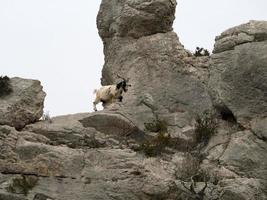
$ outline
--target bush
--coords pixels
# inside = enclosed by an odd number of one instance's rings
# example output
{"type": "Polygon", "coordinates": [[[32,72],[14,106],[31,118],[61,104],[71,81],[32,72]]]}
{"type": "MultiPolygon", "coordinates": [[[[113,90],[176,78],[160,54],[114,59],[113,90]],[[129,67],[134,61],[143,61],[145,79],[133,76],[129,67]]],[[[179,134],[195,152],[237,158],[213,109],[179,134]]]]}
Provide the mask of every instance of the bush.
{"type": "Polygon", "coordinates": [[[141,152],[142,150],[145,154],[147,156],[151,157],[159,155],[164,151],[165,147],[169,145],[170,141],[170,135],[162,132],[160,132],[156,137],[151,140],[148,140],[141,145],[141,152]]]}
{"type": "Polygon", "coordinates": [[[170,136],[167,132],[167,125],[166,121],[162,120],[159,120],[156,116],[156,119],[151,122],[147,123],[144,123],[145,129],[147,131],[154,132],[158,133],[156,137],[152,139],[146,141],[141,145],[140,150],[144,152],[146,156],[148,156],[150,157],[159,155],[164,151],[165,147],[169,145],[170,143],[170,136]]]}
{"type": "Polygon", "coordinates": [[[210,112],[206,111],[201,115],[197,116],[196,121],[195,130],[196,138],[196,142],[199,143],[204,143],[204,145],[206,145],[211,137],[217,132],[217,130],[218,124],[214,114],[210,112]]]}
{"type": "Polygon", "coordinates": [[[192,177],[198,173],[200,166],[200,162],[197,158],[193,156],[188,152],[187,151],[184,155],[186,156],[184,157],[179,165],[177,165],[176,174],[177,179],[184,181],[191,181],[191,177],[192,177]]]}
{"type": "Polygon", "coordinates": [[[19,194],[24,194],[26,196],[32,188],[36,186],[38,181],[38,177],[34,176],[29,176],[21,175],[13,178],[11,183],[10,184],[7,189],[8,192],[19,194]]]}
{"type": "Polygon", "coordinates": [[[145,129],[147,131],[162,133],[166,133],[167,131],[167,125],[166,121],[160,120],[155,120],[152,122],[148,123],[144,123],[145,129]]]}
{"type": "Polygon", "coordinates": [[[198,57],[203,56],[210,56],[210,54],[208,50],[203,48],[196,47],[196,49],[194,55],[194,56],[198,57]]]}
{"type": "Polygon", "coordinates": [[[13,90],[10,83],[10,78],[6,76],[2,77],[4,76],[0,76],[0,97],[2,97],[10,94],[13,90]]]}

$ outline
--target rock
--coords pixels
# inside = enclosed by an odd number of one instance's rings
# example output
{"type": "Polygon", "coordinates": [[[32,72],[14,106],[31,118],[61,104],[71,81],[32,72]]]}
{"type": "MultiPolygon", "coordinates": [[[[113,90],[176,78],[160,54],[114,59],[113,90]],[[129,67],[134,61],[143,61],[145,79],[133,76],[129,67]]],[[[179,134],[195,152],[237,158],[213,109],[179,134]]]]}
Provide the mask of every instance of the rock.
{"type": "Polygon", "coordinates": [[[205,85],[202,80],[198,76],[196,72],[191,70],[192,69],[191,65],[186,62],[190,62],[184,58],[188,58],[188,54],[183,48],[179,42],[176,34],[172,32],[169,32],[164,34],[160,33],[136,39],[122,38],[113,38],[105,48],[106,61],[102,73],[102,84],[104,85],[113,83],[116,78],[117,74],[125,77],[129,77],[132,86],[124,96],[123,102],[125,106],[132,107],[139,105],[143,98],[143,94],[147,93],[151,95],[154,101],[155,107],[158,107],[159,110],[164,109],[174,113],[177,110],[185,110],[193,114],[204,112],[204,110],[212,109],[212,103],[205,85]],[[112,53],[115,57],[108,57],[112,53]]]}
{"type": "Polygon", "coordinates": [[[132,121],[128,119],[124,116],[119,113],[105,112],[97,112],[92,114],[86,118],[80,120],[84,127],[93,127],[97,130],[103,133],[108,134],[115,134],[120,137],[128,136],[129,135],[133,134],[137,134],[139,131],[135,124],[131,122],[132,121]]]}
{"type": "MultiPolygon", "coordinates": [[[[117,74],[129,79],[132,86],[121,102],[114,103],[102,111],[61,116],[36,122],[37,118],[26,122],[18,118],[16,124],[0,125],[0,200],[54,200],[73,199],[77,200],[92,199],[100,200],[113,199],[149,200],[154,199],[198,199],[223,200],[238,199],[242,200],[255,199],[266,199],[267,194],[266,189],[267,166],[266,157],[267,148],[266,139],[266,59],[266,22],[255,21],[230,29],[217,38],[213,56],[195,57],[181,45],[171,26],[173,21],[176,2],[171,0],[144,0],[126,1],[103,0],[98,15],[98,29],[104,43],[105,63],[102,75],[102,84],[116,83],[117,74]],[[223,117],[218,121],[218,129],[206,144],[197,144],[195,129],[196,122],[195,117],[206,110],[213,110],[213,103],[223,117]],[[145,148],[154,156],[148,157],[145,148]]],[[[18,78],[13,78],[14,92],[0,100],[1,106],[13,102],[9,99],[23,100],[15,105],[26,109],[33,102],[40,101],[38,108],[42,109],[44,94],[38,81],[27,82],[18,78]],[[20,83],[26,89],[20,89],[14,82],[20,83]]]]}
{"type": "Polygon", "coordinates": [[[257,118],[253,119],[251,125],[253,126],[251,127],[254,134],[255,134],[261,139],[265,141],[267,140],[267,117],[258,119],[257,118]]]}
{"type": "Polygon", "coordinates": [[[259,139],[249,131],[241,131],[232,135],[231,139],[227,147],[219,159],[220,163],[224,165],[228,169],[232,171],[241,176],[254,177],[260,179],[267,176],[267,162],[266,158],[267,146],[266,142],[259,139]]]}
{"type": "MultiPolygon", "coordinates": [[[[11,186],[16,188],[16,193],[23,199],[24,194],[20,195],[21,185],[14,185],[14,180],[20,177],[21,180],[29,180],[31,176],[38,177],[38,183],[27,190],[27,199],[39,199],[45,197],[52,199],[75,199],[79,200],[88,199],[108,199],[112,197],[122,199],[152,199],[155,197],[167,198],[172,195],[176,195],[173,184],[171,167],[167,167],[172,163],[167,163],[161,159],[150,159],[129,149],[117,149],[110,147],[100,148],[85,148],[81,145],[84,149],[75,148],[77,149],[70,148],[64,145],[53,145],[46,144],[48,140],[40,139],[35,128],[36,133],[29,132],[30,128],[26,131],[17,132],[14,128],[6,126],[1,126],[0,133],[1,137],[0,141],[5,143],[6,147],[1,149],[0,168],[0,175],[1,179],[0,186],[0,195],[7,199],[13,197],[13,193],[6,189],[11,186]],[[62,188],[67,188],[65,192],[61,192],[62,188]],[[27,140],[31,137],[31,141],[27,140]]],[[[82,116],[71,116],[77,119],[82,116]]],[[[53,136],[49,138],[53,141],[53,136]]],[[[63,118],[55,120],[60,121],[63,118]]],[[[42,139],[45,136],[40,135],[42,139]]],[[[52,124],[55,123],[53,118],[52,124]]],[[[75,120],[72,124],[76,124],[75,120]]]]}
{"type": "Polygon", "coordinates": [[[82,113],[84,114],[79,114],[67,115],[51,118],[50,122],[48,121],[40,121],[36,123],[26,126],[23,130],[36,133],[36,134],[43,135],[50,140],[46,143],[54,146],[61,145],[65,145],[71,148],[82,148],[80,147],[93,148],[102,147],[108,145],[105,140],[106,135],[97,131],[92,127],[84,127],[79,121],[91,115],[88,113],[82,113]]]}
{"type": "Polygon", "coordinates": [[[267,197],[261,190],[265,188],[261,188],[261,184],[259,180],[255,179],[242,178],[238,178],[236,179],[231,179],[223,180],[221,183],[221,187],[222,185],[224,189],[221,195],[220,199],[225,200],[230,200],[234,199],[239,200],[261,199],[266,199],[267,197]]]}
{"type": "Polygon", "coordinates": [[[134,1],[128,0],[124,1],[108,0],[103,0],[101,4],[99,12],[97,18],[97,25],[100,35],[103,39],[107,39],[113,37],[132,37],[136,38],[157,33],[167,32],[172,30],[172,25],[174,18],[176,4],[176,0],[157,0],[153,1],[145,0],[140,0],[134,1]]]}
{"type": "Polygon", "coordinates": [[[218,53],[229,50],[233,50],[236,46],[246,43],[255,42],[259,42],[267,40],[267,21],[260,21],[252,20],[247,23],[229,29],[225,31],[219,36],[216,37],[215,42],[213,53],[218,53]]]}
{"type": "Polygon", "coordinates": [[[28,200],[26,198],[16,195],[14,195],[6,193],[0,193],[0,199],[3,200],[28,200]]]}
{"type": "Polygon", "coordinates": [[[238,26],[228,30],[218,37],[215,46],[217,49],[221,48],[225,50],[215,50],[215,54],[211,55],[211,70],[209,84],[210,89],[213,99],[215,105],[223,115],[232,114],[239,124],[247,128],[251,127],[250,121],[255,118],[261,118],[267,115],[267,110],[267,61],[266,55],[267,49],[267,22],[263,21],[251,21],[250,23],[238,26]],[[239,34],[248,34],[255,39],[248,42],[237,42],[230,48],[221,47],[221,42],[225,37],[230,38],[229,41],[234,41],[233,37],[239,37],[239,34]]]}
{"type": "Polygon", "coordinates": [[[34,199],[32,200],[54,200],[54,199],[50,197],[40,193],[37,193],[34,197],[34,199]]]}
{"type": "Polygon", "coordinates": [[[44,99],[46,94],[43,91],[39,81],[36,80],[26,79],[16,77],[10,79],[13,90],[13,92],[7,96],[0,98],[0,125],[7,125],[15,127],[17,129],[21,129],[26,125],[35,122],[40,119],[43,113],[44,99]]]}
{"type": "Polygon", "coordinates": [[[163,109],[173,112],[177,110],[186,110],[193,114],[200,113],[208,109],[212,109],[212,103],[205,85],[207,77],[207,67],[210,60],[206,57],[199,60],[189,52],[184,49],[177,36],[172,30],[172,25],[174,18],[174,14],[176,3],[174,0],[161,0],[149,1],[145,0],[116,2],[103,0],[100,9],[97,19],[98,29],[104,44],[105,64],[102,71],[102,85],[112,84],[116,82],[117,75],[130,78],[130,82],[132,86],[129,91],[125,94],[123,99],[124,105],[131,107],[135,107],[141,103],[144,94],[148,94],[153,98],[155,106],[160,110],[163,109]]]}

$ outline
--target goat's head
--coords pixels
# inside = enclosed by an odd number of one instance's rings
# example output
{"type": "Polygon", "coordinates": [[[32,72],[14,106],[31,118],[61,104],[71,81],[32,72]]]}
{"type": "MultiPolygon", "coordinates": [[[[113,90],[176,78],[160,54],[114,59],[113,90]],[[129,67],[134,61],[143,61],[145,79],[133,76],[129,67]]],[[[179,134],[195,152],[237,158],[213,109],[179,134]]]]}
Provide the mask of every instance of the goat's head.
{"type": "Polygon", "coordinates": [[[128,90],[128,86],[129,87],[132,85],[128,84],[129,78],[126,79],[118,75],[117,74],[118,78],[122,79],[116,86],[117,89],[123,88],[121,89],[125,92],[129,91],[128,90]]]}

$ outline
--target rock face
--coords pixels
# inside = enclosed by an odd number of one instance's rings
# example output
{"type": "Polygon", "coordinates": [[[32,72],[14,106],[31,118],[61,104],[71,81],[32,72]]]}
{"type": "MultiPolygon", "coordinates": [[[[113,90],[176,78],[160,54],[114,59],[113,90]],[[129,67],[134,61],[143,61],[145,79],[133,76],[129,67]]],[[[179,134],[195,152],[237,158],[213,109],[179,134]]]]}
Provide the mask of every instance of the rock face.
{"type": "Polygon", "coordinates": [[[0,124],[4,124],[12,126],[18,129],[22,128],[26,125],[34,122],[40,119],[43,113],[44,99],[46,94],[43,91],[39,81],[35,80],[24,79],[16,77],[11,79],[10,78],[13,92],[7,96],[0,98],[0,124]]]}
{"type": "Polygon", "coordinates": [[[239,123],[246,127],[250,127],[249,123],[252,119],[266,117],[267,115],[267,59],[266,55],[267,49],[267,22],[261,21],[249,21],[251,22],[229,29],[216,38],[215,48],[211,60],[212,60],[210,78],[209,84],[212,92],[215,104],[222,112],[230,110],[239,123]]]}
{"type": "Polygon", "coordinates": [[[184,49],[172,29],[176,2],[171,0],[103,0],[100,9],[97,20],[100,35],[104,41],[105,64],[103,70],[102,84],[114,83],[118,74],[131,79],[132,87],[123,99],[123,103],[115,103],[102,111],[54,117],[50,120],[42,120],[37,122],[42,112],[44,94],[38,81],[30,81],[17,78],[12,79],[13,93],[0,100],[0,150],[0,200],[7,200],[110,200],[141,200],[192,200],[267,200],[266,123],[266,55],[267,50],[266,39],[266,22],[254,21],[229,29],[216,38],[214,53],[211,57],[196,57],[184,49]],[[213,104],[221,115],[198,119],[194,116],[206,110],[213,110],[213,104]]]}
{"type": "Polygon", "coordinates": [[[149,35],[161,32],[167,32],[172,30],[172,25],[174,18],[176,4],[176,0],[155,0],[157,1],[141,0],[134,1],[128,0],[124,1],[108,0],[103,0],[99,11],[97,20],[98,24],[99,33],[102,38],[123,37],[128,37],[139,38],[143,36],[149,35]]]}
{"type": "Polygon", "coordinates": [[[97,20],[100,35],[104,43],[105,63],[102,73],[102,85],[114,83],[118,74],[125,77],[129,77],[132,85],[129,91],[125,96],[124,103],[128,106],[136,106],[139,104],[143,94],[147,93],[153,97],[156,106],[166,109],[172,112],[178,109],[182,109],[187,110],[194,114],[212,108],[212,103],[203,80],[199,77],[203,70],[198,66],[195,58],[188,52],[183,47],[180,43],[176,34],[172,30],[172,23],[174,19],[174,14],[176,2],[171,0],[161,0],[149,1],[144,0],[140,1],[102,1],[97,20]]]}
{"type": "Polygon", "coordinates": [[[123,137],[125,141],[132,139],[130,136],[119,137],[113,134],[107,134],[96,131],[96,129],[91,127],[83,127],[88,125],[88,119],[96,116],[93,114],[78,114],[53,118],[51,123],[43,121],[27,126],[24,131],[18,132],[13,128],[6,126],[0,126],[1,146],[0,169],[1,173],[0,194],[1,199],[5,200],[14,199],[24,199],[27,195],[27,199],[35,199],[39,196],[45,196],[50,199],[58,199],[56,200],[69,199],[81,200],[88,199],[143,199],[168,198],[172,199],[177,195],[178,191],[172,191],[175,185],[171,177],[174,171],[171,163],[167,163],[160,159],[156,159],[147,158],[123,145],[123,137]],[[32,186],[28,187],[30,178],[35,178],[36,180],[32,186]]]}

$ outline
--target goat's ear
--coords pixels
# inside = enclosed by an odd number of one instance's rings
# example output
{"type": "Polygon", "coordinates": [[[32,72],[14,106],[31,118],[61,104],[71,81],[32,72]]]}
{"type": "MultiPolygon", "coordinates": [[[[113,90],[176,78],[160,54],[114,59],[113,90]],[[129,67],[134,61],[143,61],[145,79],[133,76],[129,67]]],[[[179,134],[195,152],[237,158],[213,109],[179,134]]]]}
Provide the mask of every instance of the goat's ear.
{"type": "Polygon", "coordinates": [[[120,78],[124,80],[124,78],[117,74],[117,78],[120,78]]]}

